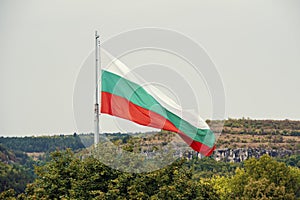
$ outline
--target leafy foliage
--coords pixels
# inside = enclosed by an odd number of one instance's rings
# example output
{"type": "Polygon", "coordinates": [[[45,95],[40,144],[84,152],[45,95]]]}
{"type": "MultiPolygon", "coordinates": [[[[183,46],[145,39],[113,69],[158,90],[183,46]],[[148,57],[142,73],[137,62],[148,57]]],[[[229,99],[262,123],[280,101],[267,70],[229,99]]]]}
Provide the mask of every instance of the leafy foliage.
{"type": "Polygon", "coordinates": [[[30,169],[24,167],[18,164],[9,165],[4,163],[0,162],[0,192],[13,188],[17,194],[18,193],[24,192],[24,190],[28,182],[32,182],[34,180],[34,176],[31,172],[30,169]]]}
{"type": "Polygon", "coordinates": [[[212,178],[212,177],[217,175],[222,176],[229,175],[233,175],[238,166],[242,166],[240,165],[242,164],[238,163],[218,162],[211,157],[204,157],[206,158],[198,159],[193,159],[185,163],[189,168],[193,168],[194,172],[194,174],[200,177],[205,178],[212,178]]]}
{"type": "MultiPolygon", "coordinates": [[[[214,190],[207,181],[200,181],[192,179],[193,171],[184,165],[184,160],[180,160],[165,168],[149,173],[136,174],[124,173],[112,169],[104,165],[96,159],[91,157],[81,160],[75,156],[71,150],[67,150],[63,152],[56,151],[51,154],[52,160],[43,166],[36,167],[35,171],[38,176],[33,183],[28,185],[24,194],[20,194],[18,198],[35,199],[207,199],[208,196],[212,199],[218,199],[214,190]]],[[[11,190],[4,192],[3,195],[14,194],[11,190]]]]}
{"type": "Polygon", "coordinates": [[[278,161],[286,163],[287,165],[300,168],[300,155],[298,154],[299,155],[294,155],[287,157],[283,158],[279,158],[277,159],[278,161]]]}
{"type": "Polygon", "coordinates": [[[278,162],[270,157],[265,155],[258,159],[253,158],[245,161],[244,168],[238,168],[235,175],[231,177],[215,177],[212,182],[216,185],[213,187],[218,190],[217,194],[220,194],[222,199],[291,199],[295,199],[300,197],[300,172],[299,168],[295,168],[288,166],[281,162],[278,162]],[[226,191],[222,190],[224,189],[218,186],[221,182],[225,189],[226,187],[226,191]]]}

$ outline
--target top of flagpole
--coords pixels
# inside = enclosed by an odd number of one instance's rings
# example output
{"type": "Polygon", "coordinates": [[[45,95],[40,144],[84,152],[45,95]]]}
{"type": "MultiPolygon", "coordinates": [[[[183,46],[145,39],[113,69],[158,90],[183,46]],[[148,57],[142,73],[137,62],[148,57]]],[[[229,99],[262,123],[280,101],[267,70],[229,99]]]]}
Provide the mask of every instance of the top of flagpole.
{"type": "Polygon", "coordinates": [[[95,38],[98,39],[99,37],[97,29],[95,32],[95,38]]]}

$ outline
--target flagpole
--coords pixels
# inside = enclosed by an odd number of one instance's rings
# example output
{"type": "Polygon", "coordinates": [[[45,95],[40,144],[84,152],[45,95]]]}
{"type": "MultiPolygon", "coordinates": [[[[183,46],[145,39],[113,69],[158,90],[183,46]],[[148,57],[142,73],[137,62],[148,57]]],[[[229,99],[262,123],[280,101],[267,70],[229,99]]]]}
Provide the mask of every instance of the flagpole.
{"type": "Polygon", "coordinates": [[[94,146],[97,147],[97,145],[99,142],[99,105],[99,72],[100,74],[100,79],[101,77],[100,55],[99,57],[100,52],[99,49],[100,45],[99,36],[96,30],[95,32],[95,88],[95,106],[94,113],[95,111],[94,126],[94,146]]]}

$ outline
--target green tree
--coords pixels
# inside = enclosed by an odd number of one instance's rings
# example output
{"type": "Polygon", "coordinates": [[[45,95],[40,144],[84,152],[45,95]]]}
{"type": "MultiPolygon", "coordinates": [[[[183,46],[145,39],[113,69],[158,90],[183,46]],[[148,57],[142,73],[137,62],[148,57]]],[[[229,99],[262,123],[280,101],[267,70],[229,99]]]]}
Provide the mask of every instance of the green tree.
{"type": "Polygon", "coordinates": [[[51,153],[51,160],[44,165],[35,167],[35,172],[37,177],[33,183],[28,185],[25,192],[29,199],[85,199],[100,198],[107,192],[110,181],[117,177],[118,172],[109,168],[96,159],[91,157],[81,160],[75,156],[73,152],[69,149],[65,151],[58,151],[51,153]]]}
{"type": "Polygon", "coordinates": [[[267,155],[263,155],[260,159],[255,159],[253,158],[246,161],[243,169],[237,169],[235,174],[229,181],[230,189],[230,193],[228,198],[245,199],[259,199],[257,198],[266,199],[295,199],[299,197],[300,181],[300,171],[299,169],[286,166],[284,163],[278,162],[272,158],[267,155]]]}
{"type": "Polygon", "coordinates": [[[14,189],[9,189],[5,191],[4,190],[1,194],[0,192],[0,199],[11,200],[16,200],[15,196],[16,194],[16,193],[14,189]]]}
{"type": "Polygon", "coordinates": [[[70,198],[72,194],[72,183],[77,180],[80,163],[79,159],[75,158],[73,153],[68,148],[66,151],[62,152],[57,151],[52,153],[51,156],[52,160],[44,166],[38,166],[35,168],[35,172],[37,175],[35,182],[27,188],[27,192],[29,196],[36,198],[45,199],[53,199],[70,198]]]}

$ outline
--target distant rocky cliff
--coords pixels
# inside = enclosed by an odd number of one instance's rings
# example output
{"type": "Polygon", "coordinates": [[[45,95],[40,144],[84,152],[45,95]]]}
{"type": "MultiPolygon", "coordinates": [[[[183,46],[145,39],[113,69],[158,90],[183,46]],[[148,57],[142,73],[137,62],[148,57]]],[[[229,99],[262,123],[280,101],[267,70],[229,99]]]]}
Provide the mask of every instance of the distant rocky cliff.
{"type": "MultiPolygon", "coordinates": [[[[235,149],[225,148],[223,149],[216,149],[213,155],[214,159],[218,161],[233,162],[242,162],[247,159],[252,157],[257,158],[261,157],[262,155],[267,154],[271,156],[272,157],[280,157],[280,158],[297,154],[300,154],[300,150],[296,151],[287,150],[281,149],[273,149],[251,148],[239,148],[235,149]]],[[[197,157],[201,158],[204,157],[200,154],[196,152],[192,151],[188,151],[182,154],[182,156],[190,159],[193,157],[197,157]]]]}
{"type": "MultiPolygon", "coordinates": [[[[280,158],[287,157],[293,155],[298,155],[300,154],[300,150],[275,149],[253,148],[223,148],[221,149],[216,149],[212,156],[215,160],[219,161],[230,162],[242,162],[247,159],[250,158],[258,158],[266,154],[272,157],[276,157],[280,158]]],[[[199,153],[194,151],[189,148],[180,148],[172,155],[175,157],[184,157],[188,159],[192,159],[194,157],[202,158],[203,156],[199,153]]],[[[148,152],[142,152],[147,156],[145,157],[151,158],[156,156],[161,153],[159,153],[155,151],[152,151],[148,152]]]]}
{"type": "Polygon", "coordinates": [[[223,160],[221,161],[234,162],[241,162],[249,158],[253,157],[258,158],[265,154],[267,154],[271,156],[272,157],[281,157],[290,156],[293,154],[300,153],[300,151],[297,152],[289,150],[279,149],[270,149],[270,150],[258,148],[245,148],[231,149],[227,148],[225,149],[217,149],[214,153],[214,158],[218,161],[223,160]]]}

